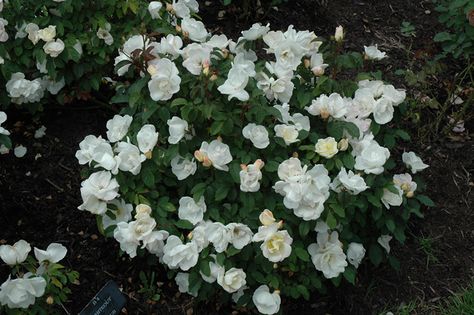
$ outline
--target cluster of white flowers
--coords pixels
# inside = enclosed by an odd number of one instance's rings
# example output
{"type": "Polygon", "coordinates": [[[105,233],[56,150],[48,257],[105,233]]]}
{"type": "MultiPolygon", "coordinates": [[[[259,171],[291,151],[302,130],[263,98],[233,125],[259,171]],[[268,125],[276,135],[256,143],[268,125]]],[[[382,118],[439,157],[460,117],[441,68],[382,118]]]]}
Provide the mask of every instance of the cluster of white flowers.
{"type": "MultiPolygon", "coordinates": [[[[11,279],[11,275],[0,287],[0,304],[5,305],[11,309],[15,309],[19,308],[26,309],[35,304],[35,299],[44,295],[46,289],[47,283],[46,279],[42,276],[47,268],[47,264],[52,263],[57,263],[63,259],[67,254],[67,250],[63,245],[56,243],[51,243],[46,250],[42,250],[35,247],[34,252],[36,259],[40,265],[35,274],[28,272],[21,277],[15,279],[11,279]]],[[[23,240],[21,240],[12,245],[0,245],[0,259],[6,264],[12,267],[24,263],[28,257],[31,250],[30,244],[23,240]]]]}
{"type": "MultiPolygon", "coordinates": [[[[298,242],[293,227],[285,229],[283,221],[277,222],[272,212],[267,209],[260,213],[258,231],[251,221],[245,223],[212,221],[215,201],[191,191],[170,199],[171,203],[179,204],[173,218],[188,226],[186,235],[173,235],[174,230],[155,230],[159,223],[155,221],[154,210],[145,204],[138,205],[133,216],[133,206],[119,197],[120,187],[116,177],[119,173],[129,176],[141,175],[142,164],[150,163],[153,155],[159,153],[152,161],[160,164],[160,174],[171,173],[180,181],[186,181],[179,191],[186,191],[194,178],[228,176],[240,186],[240,194],[276,193],[290,213],[303,220],[304,226],[314,223],[318,239],[306,248],[315,268],[327,278],[337,278],[350,265],[357,269],[367,253],[362,243],[346,242],[342,226],[329,228],[325,212],[338,194],[361,195],[365,197],[374,177],[385,172],[390,151],[378,143],[370,128],[372,124],[385,125],[392,121],[395,109],[405,100],[405,92],[378,80],[361,80],[352,98],[336,93],[322,94],[300,106],[308,116],[298,112],[297,106],[291,105],[296,82],[304,81],[296,72],[301,64],[309,74],[314,73],[311,84],[318,81],[328,67],[319,51],[321,43],[313,32],[294,30],[292,25],[285,31],[271,31],[269,25],[254,24],[235,42],[222,35],[210,35],[203,23],[191,18],[192,13],[199,12],[196,0],[177,0],[163,8],[162,2],[152,1],[147,9],[153,19],[161,19],[163,9],[171,14],[178,34],[163,36],[159,41],[140,35],[131,36],[124,44],[115,60],[118,76],[125,76],[132,66],[142,78],[146,78],[150,98],[165,108],[176,94],[189,90],[188,81],[205,80],[212,83],[220,94],[229,101],[246,103],[257,94],[264,102],[268,100],[271,124],[253,121],[243,114],[239,131],[243,138],[240,144],[252,149],[252,155],[238,168],[240,156],[234,139],[223,132],[221,136],[210,136],[209,130],[176,111],[158,124],[138,125],[130,115],[116,116],[107,122],[107,139],[89,135],[80,144],[76,156],[80,164],[100,168],[81,184],[83,203],[79,208],[101,216],[104,229],[113,228],[113,234],[123,250],[133,258],[139,247],[157,256],[168,268],[179,271],[174,278],[181,292],[197,295],[190,287],[190,273],[200,260],[200,255],[206,247],[210,253],[209,274],[200,273],[205,282],[218,284],[236,300],[242,295],[247,283],[245,270],[233,265],[218,263],[219,258],[230,250],[240,250],[252,243],[259,243],[262,256],[276,265],[291,256],[294,247],[298,242]],[[344,128],[339,136],[320,137],[320,132],[307,135],[317,128],[316,123],[352,125],[359,135],[344,128]],[[260,38],[265,45],[264,49],[275,60],[258,63],[257,53],[249,48],[260,38]],[[275,156],[268,156],[276,145],[281,149],[292,149],[293,156],[275,165],[275,156]],[[310,150],[320,164],[310,164],[307,159],[298,157],[299,150],[310,150]],[[268,164],[273,164],[279,180],[266,178],[268,164]],[[229,71],[224,75],[215,69],[217,63],[227,61],[229,71]],[[312,145],[297,148],[307,137],[312,145]],[[168,148],[175,150],[171,157],[162,152],[168,148]],[[340,161],[342,156],[353,160],[353,164],[340,161]],[[337,167],[337,175],[330,177],[337,167]]],[[[402,205],[404,198],[412,198],[417,187],[409,173],[393,175],[393,181],[384,187],[380,202],[388,208],[402,205]]],[[[276,314],[280,307],[280,292],[263,285],[254,291],[253,302],[261,314],[276,314]]],[[[428,167],[413,153],[403,153],[403,161],[413,173],[428,167]]],[[[380,60],[386,56],[375,46],[365,48],[366,59],[380,60]]],[[[384,234],[377,241],[389,253],[389,242],[392,236],[384,234]]],[[[344,38],[343,29],[338,27],[335,36],[338,46],[344,38]]],[[[234,206],[223,202],[224,210],[234,206]]]]}

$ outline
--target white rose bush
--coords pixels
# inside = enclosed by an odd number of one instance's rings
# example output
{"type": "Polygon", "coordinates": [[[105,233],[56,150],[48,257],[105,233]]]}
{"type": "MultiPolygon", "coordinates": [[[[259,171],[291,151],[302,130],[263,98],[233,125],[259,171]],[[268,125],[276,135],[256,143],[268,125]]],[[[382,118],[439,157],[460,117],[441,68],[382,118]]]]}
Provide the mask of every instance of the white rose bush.
{"type": "MultiPolygon", "coordinates": [[[[170,28],[167,19],[158,19],[166,14],[160,3],[143,0],[119,1],[121,0],[85,1],[50,1],[24,0],[2,2],[3,8],[0,12],[0,83],[4,88],[0,90],[0,100],[3,108],[10,104],[25,107],[32,112],[40,110],[52,98],[62,104],[71,102],[75,99],[83,100],[91,98],[91,93],[100,89],[111,74],[114,59],[121,44],[121,36],[140,31],[140,23],[144,22],[157,28],[170,28]]],[[[163,84],[158,77],[152,84],[163,84]]],[[[163,96],[167,93],[163,89],[163,96]]]]}
{"type": "Polygon", "coordinates": [[[79,274],[75,271],[65,269],[59,262],[63,260],[67,253],[67,248],[61,244],[57,243],[52,243],[44,250],[36,247],[32,248],[30,244],[24,240],[20,240],[13,244],[0,245],[0,262],[4,263],[6,267],[10,269],[9,277],[0,284],[0,312],[3,314],[60,314],[62,305],[67,299],[71,291],[67,286],[71,284],[77,284],[79,274]]]}
{"type": "Polygon", "coordinates": [[[164,266],[182,291],[203,300],[218,296],[221,301],[233,301],[238,305],[254,306],[261,314],[277,314],[285,298],[309,298],[312,291],[325,291],[327,285],[338,285],[344,279],[355,284],[358,266],[367,263],[378,265],[387,259],[395,268],[399,263],[379,241],[392,239],[404,244],[406,223],[413,216],[422,217],[422,205],[432,206],[432,201],[422,193],[425,185],[417,173],[427,167],[413,152],[403,154],[396,148],[397,140],[409,140],[409,135],[399,128],[399,121],[407,106],[404,102],[405,91],[383,82],[378,72],[361,72],[365,63],[374,63],[382,58],[382,52],[345,52],[342,27],[337,32],[336,40],[324,41],[309,31],[297,31],[291,25],[286,31],[275,31],[268,25],[255,24],[235,42],[221,34],[212,34],[193,15],[199,9],[195,0],[159,4],[152,2],[147,10],[148,17],[155,22],[167,18],[174,28],[165,34],[151,26],[126,38],[115,58],[115,71],[119,78],[112,103],[122,106],[122,112],[108,121],[106,135],[89,135],[80,143],[76,156],[80,164],[86,166],[81,187],[82,203],[78,209],[96,214],[100,232],[120,243],[120,250],[131,257],[148,255],[164,266]]]}

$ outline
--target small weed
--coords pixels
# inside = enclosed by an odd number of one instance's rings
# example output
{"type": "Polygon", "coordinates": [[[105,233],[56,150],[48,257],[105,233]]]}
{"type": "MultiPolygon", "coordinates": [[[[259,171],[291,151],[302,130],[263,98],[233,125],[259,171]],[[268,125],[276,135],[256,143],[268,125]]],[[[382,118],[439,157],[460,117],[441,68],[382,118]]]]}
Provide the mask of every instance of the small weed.
{"type": "Polygon", "coordinates": [[[436,257],[436,251],[434,247],[434,239],[432,238],[422,236],[418,238],[418,242],[422,251],[423,251],[426,256],[426,268],[428,268],[431,262],[432,263],[436,263],[440,260],[436,257]]]}
{"type": "Polygon", "coordinates": [[[414,25],[407,21],[403,21],[400,28],[400,33],[401,31],[402,36],[407,37],[416,37],[416,29],[414,25]]]}

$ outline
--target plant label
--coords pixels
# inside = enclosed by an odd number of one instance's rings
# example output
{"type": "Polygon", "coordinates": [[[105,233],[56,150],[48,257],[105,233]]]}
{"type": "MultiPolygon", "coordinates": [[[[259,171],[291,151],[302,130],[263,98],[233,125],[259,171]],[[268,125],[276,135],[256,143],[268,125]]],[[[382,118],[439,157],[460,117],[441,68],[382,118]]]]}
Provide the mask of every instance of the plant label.
{"type": "Polygon", "coordinates": [[[114,281],[110,280],[106,284],[94,297],[78,315],[116,315],[120,314],[122,309],[126,303],[126,299],[124,295],[120,290],[118,286],[114,281]]]}

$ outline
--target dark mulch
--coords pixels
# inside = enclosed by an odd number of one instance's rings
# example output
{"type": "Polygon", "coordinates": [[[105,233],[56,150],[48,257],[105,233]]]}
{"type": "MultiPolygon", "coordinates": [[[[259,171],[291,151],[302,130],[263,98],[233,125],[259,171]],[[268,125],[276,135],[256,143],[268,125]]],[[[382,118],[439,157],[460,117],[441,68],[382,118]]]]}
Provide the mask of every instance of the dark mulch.
{"type": "MultiPolygon", "coordinates": [[[[129,296],[128,314],[184,314],[192,308],[192,302],[187,296],[177,294],[173,283],[168,283],[163,269],[156,269],[157,280],[162,288],[162,299],[156,306],[143,302],[143,295],[137,293],[139,286],[138,273],[148,269],[144,258],[131,259],[118,257],[118,244],[113,240],[106,240],[97,232],[94,216],[76,209],[81,202],[79,190],[81,180],[79,167],[74,156],[80,142],[86,135],[104,133],[105,123],[112,114],[99,108],[81,104],[61,108],[49,106],[40,121],[48,128],[45,138],[34,140],[32,134],[40,124],[31,120],[30,116],[14,111],[9,112],[8,127],[14,132],[13,141],[27,146],[28,154],[19,160],[12,155],[0,156],[0,240],[11,243],[21,238],[32,242],[34,246],[45,247],[51,242],[60,242],[67,246],[69,253],[64,264],[81,272],[80,286],[74,286],[70,301],[64,306],[73,314],[77,313],[109,279],[114,279],[129,296]],[[13,123],[22,122],[13,129],[13,123]],[[35,159],[37,152],[42,156],[35,159]]],[[[327,296],[314,295],[310,301],[284,301],[284,314],[369,314],[376,313],[388,307],[393,310],[402,303],[417,300],[430,304],[454,292],[473,279],[474,259],[471,252],[474,241],[474,187],[474,143],[470,141],[452,143],[442,141],[425,146],[410,145],[432,166],[423,174],[427,180],[429,194],[437,204],[435,208],[427,210],[425,219],[414,221],[410,228],[411,234],[405,246],[394,246],[393,252],[401,260],[401,269],[398,273],[386,265],[376,269],[366,264],[361,267],[356,286],[344,284],[341,288],[332,288],[327,296]],[[431,240],[435,259],[430,261],[420,242],[422,238],[431,240]]],[[[416,58],[406,49],[434,54],[435,48],[431,39],[439,28],[433,8],[429,1],[354,1],[332,0],[327,7],[319,7],[315,0],[285,2],[278,10],[270,9],[257,17],[262,21],[269,21],[274,28],[284,28],[291,23],[298,29],[310,29],[325,37],[331,35],[337,25],[342,24],[347,31],[348,44],[351,49],[362,50],[364,44],[378,43],[380,48],[388,52],[391,58],[383,71],[389,74],[396,69],[405,67],[408,59],[416,58]],[[407,38],[400,35],[401,21],[409,21],[416,26],[417,38],[407,38]]],[[[236,39],[240,30],[251,25],[254,19],[243,17],[239,1],[234,6],[224,7],[214,4],[203,9],[204,20],[215,29],[222,30],[236,39]],[[228,11],[221,21],[215,18],[223,8],[228,11]]],[[[229,314],[231,309],[217,310],[215,300],[194,309],[195,314],[229,314]]],[[[0,280],[9,272],[0,266],[0,280]]]]}

